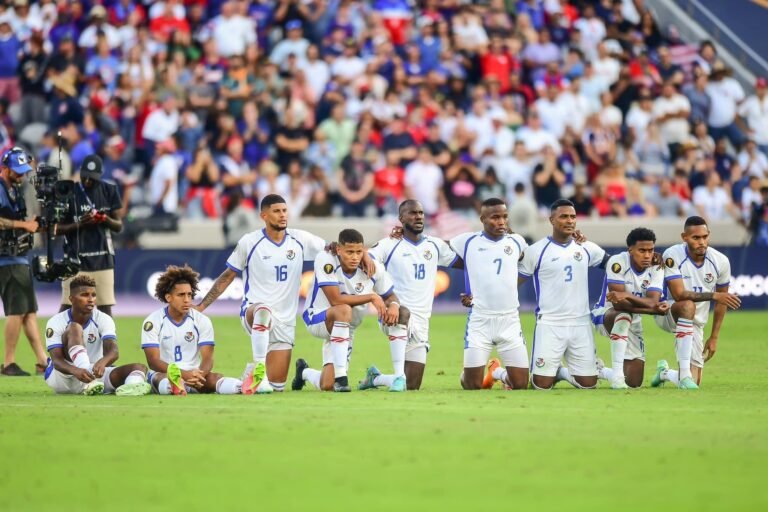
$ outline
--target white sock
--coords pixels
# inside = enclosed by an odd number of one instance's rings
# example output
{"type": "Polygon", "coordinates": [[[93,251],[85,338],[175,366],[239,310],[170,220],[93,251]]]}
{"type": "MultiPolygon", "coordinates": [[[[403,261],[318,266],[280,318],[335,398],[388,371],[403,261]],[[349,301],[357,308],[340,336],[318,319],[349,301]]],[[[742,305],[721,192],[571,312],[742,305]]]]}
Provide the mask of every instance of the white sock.
{"type": "Polygon", "coordinates": [[[620,313],[615,318],[613,327],[610,334],[610,341],[612,361],[613,379],[618,380],[625,380],[623,368],[628,340],[628,335],[632,320],[632,316],[627,313],[620,313]]]}
{"type": "Polygon", "coordinates": [[[614,378],[614,373],[613,369],[608,367],[604,367],[598,371],[598,378],[603,380],[612,381],[614,378]]]}
{"type": "Polygon", "coordinates": [[[255,309],[253,315],[253,322],[251,332],[251,338],[253,361],[257,363],[266,361],[266,357],[270,335],[271,317],[271,312],[267,307],[260,306],[255,309]]]}
{"type": "Polygon", "coordinates": [[[507,372],[505,368],[500,366],[492,371],[492,377],[496,380],[505,383],[507,378],[507,372]]]}
{"type": "Polygon", "coordinates": [[[395,375],[386,375],[382,374],[375,377],[373,382],[375,386],[383,386],[390,387],[394,381],[396,377],[395,375]]]}
{"type": "Polygon", "coordinates": [[[675,348],[679,365],[679,376],[681,380],[687,377],[692,377],[690,366],[691,366],[692,343],[693,333],[693,324],[692,320],[684,319],[680,318],[677,322],[676,333],[676,344],[675,348]]]}
{"type": "Polygon", "coordinates": [[[303,369],[302,376],[301,376],[303,380],[312,384],[316,389],[320,389],[321,371],[315,369],[309,368],[303,369]]]}
{"type": "Polygon", "coordinates": [[[405,372],[404,368],[405,362],[405,353],[408,335],[407,330],[407,326],[398,323],[397,325],[391,326],[387,329],[390,342],[391,357],[395,376],[404,376],[405,372]]]}
{"type": "Polygon", "coordinates": [[[159,383],[157,387],[158,393],[161,395],[172,395],[171,385],[169,380],[167,377],[162,379],[159,383]]]}
{"type": "Polygon", "coordinates": [[[124,384],[128,385],[129,384],[135,384],[145,382],[146,376],[143,371],[135,370],[130,373],[126,378],[124,384]]]}
{"type": "Polygon", "coordinates": [[[347,376],[347,362],[350,337],[350,328],[349,323],[336,321],[333,325],[330,338],[332,359],[334,368],[334,377],[338,378],[347,376]]]}
{"type": "Polygon", "coordinates": [[[86,348],[81,345],[74,345],[69,348],[68,352],[73,365],[79,368],[86,369],[90,371],[92,367],[92,365],[89,359],[86,348]]]}
{"type": "Polygon", "coordinates": [[[216,386],[216,393],[224,395],[240,394],[242,390],[242,383],[239,379],[228,377],[224,377],[217,381],[216,386]]]}
{"type": "Polygon", "coordinates": [[[679,386],[680,377],[679,371],[670,369],[668,370],[662,371],[661,376],[661,380],[672,382],[675,386],[679,386]]]}
{"type": "Polygon", "coordinates": [[[564,367],[560,367],[557,372],[556,381],[560,381],[562,380],[566,381],[573,386],[577,388],[581,388],[576,382],[574,378],[570,374],[568,368],[564,367]]]}
{"type": "Polygon", "coordinates": [[[279,383],[273,382],[270,381],[270,384],[273,389],[274,392],[282,392],[286,389],[285,388],[286,383],[284,382],[279,383]]]}

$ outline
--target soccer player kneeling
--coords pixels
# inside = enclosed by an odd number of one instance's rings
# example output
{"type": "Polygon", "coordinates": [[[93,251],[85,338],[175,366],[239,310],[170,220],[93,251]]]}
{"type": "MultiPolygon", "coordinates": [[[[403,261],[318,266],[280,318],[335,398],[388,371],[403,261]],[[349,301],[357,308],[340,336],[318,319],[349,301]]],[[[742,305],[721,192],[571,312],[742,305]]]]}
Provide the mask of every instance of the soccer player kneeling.
{"type": "Polygon", "coordinates": [[[642,319],[641,314],[665,315],[669,307],[666,302],[659,302],[662,294],[664,271],[657,265],[652,265],[656,238],[654,232],[646,228],[636,228],[629,233],[626,241],[628,250],[613,256],[608,260],[601,298],[592,310],[592,319],[598,333],[610,338],[612,367],[604,367],[598,359],[598,377],[609,381],[612,389],[624,389],[641,387],[643,379],[645,358],[642,319]]]}
{"type": "Polygon", "coordinates": [[[392,279],[381,265],[377,265],[374,276],[369,278],[359,266],[365,252],[363,236],[357,230],[347,229],[340,232],[338,240],[337,257],[325,251],[317,255],[314,264],[314,280],[303,317],[309,331],[315,337],[323,340],[323,371],[310,368],[304,359],[296,360],[296,375],[292,383],[292,390],[301,390],[307,381],[323,391],[349,392],[351,389],[348,382],[348,364],[351,353],[354,331],[361,323],[370,303],[376,308],[383,330],[389,337],[395,376],[390,386],[390,391],[405,391],[405,352],[408,335],[409,310],[400,306],[394,293],[392,279]]]}
{"type": "Polygon", "coordinates": [[[162,395],[185,395],[189,392],[200,393],[240,394],[243,383],[238,379],[227,377],[213,372],[214,334],[212,323],[208,317],[193,308],[193,299],[198,290],[199,274],[187,265],[183,267],[168,266],[157,282],[155,289],[156,298],[167,305],[148,316],[143,323],[141,346],[145,353],[150,370],[149,379],[153,390],[162,395]]]}
{"type": "Polygon", "coordinates": [[[129,364],[118,367],[111,366],[119,358],[115,324],[110,316],[96,309],[96,282],[87,275],[79,275],[69,283],[71,307],[52,317],[46,325],[46,344],[51,357],[45,373],[45,381],[57,394],[80,394],[91,395],[115,393],[122,396],[144,395],[150,393],[150,387],[145,380],[147,369],[143,364],[129,364]]]}

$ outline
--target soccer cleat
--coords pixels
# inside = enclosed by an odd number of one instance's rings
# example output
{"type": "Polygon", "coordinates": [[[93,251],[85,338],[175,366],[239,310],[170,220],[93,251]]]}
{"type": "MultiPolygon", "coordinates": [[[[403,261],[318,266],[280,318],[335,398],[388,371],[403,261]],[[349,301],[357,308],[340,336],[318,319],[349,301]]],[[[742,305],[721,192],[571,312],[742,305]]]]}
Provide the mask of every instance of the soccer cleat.
{"type": "Polygon", "coordinates": [[[140,396],[147,395],[151,393],[151,385],[145,381],[135,383],[125,384],[117,388],[115,394],[118,396],[140,396]]]}
{"type": "Polygon", "coordinates": [[[598,357],[597,359],[596,357],[596,370],[599,377],[601,370],[603,370],[605,368],[605,364],[603,360],[602,359],[598,357]]]}
{"type": "Polygon", "coordinates": [[[406,392],[406,381],[405,377],[401,375],[396,377],[393,381],[391,386],[389,389],[390,392],[406,392]]]}
{"type": "Polygon", "coordinates": [[[651,381],[651,387],[658,387],[663,386],[665,381],[662,378],[662,373],[669,369],[669,363],[665,360],[659,360],[657,363],[657,367],[656,372],[654,376],[651,381]]]}
{"type": "Polygon", "coordinates": [[[187,394],[184,381],[183,382],[181,371],[177,365],[172,363],[173,364],[168,365],[167,372],[167,376],[171,386],[171,394],[176,395],[182,396],[186,396],[187,394]]]}
{"type": "Polygon", "coordinates": [[[345,377],[340,377],[336,378],[334,383],[333,390],[335,392],[350,392],[351,388],[349,385],[347,376],[343,376],[345,377]]]}
{"type": "Polygon", "coordinates": [[[299,358],[295,363],[296,372],[290,388],[294,391],[299,391],[303,389],[306,383],[303,378],[303,371],[309,367],[308,363],[303,359],[299,358]]]}
{"type": "Polygon", "coordinates": [[[622,376],[621,378],[615,379],[610,383],[611,389],[615,389],[620,390],[629,389],[629,387],[626,383],[625,378],[622,376]]]}
{"type": "Polygon", "coordinates": [[[20,376],[30,376],[30,374],[25,371],[14,362],[7,365],[0,366],[0,374],[7,376],[13,376],[11,377],[20,376]]]}
{"type": "Polygon", "coordinates": [[[249,365],[245,368],[250,370],[243,380],[242,389],[242,394],[247,395],[251,395],[255,394],[262,381],[265,379],[266,371],[265,365],[262,361],[258,363],[249,365]]]}
{"type": "Polygon", "coordinates": [[[99,380],[94,380],[86,384],[82,392],[83,395],[90,396],[99,395],[103,394],[105,387],[103,381],[99,380]]]}
{"type": "Polygon", "coordinates": [[[699,387],[694,380],[690,377],[686,377],[681,379],[679,383],[679,389],[690,390],[698,390],[699,387]]]}
{"type": "Polygon", "coordinates": [[[263,378],[259,384],[256,388],[255,393],[258,394],[268,394],[273,392],[274,390],[267,378],[263,378]]]}
{"type": "Polygon", "coordinates": [[[484,377],[482,385],[482,389],[492,389],[495,384],[495,380],[493,377],[493,371],[501,366],[499,359],[493,358],[488,362],[487,367],[486,373],[484,377]]]}
{"type": "Polygon", "coordinates": [[[367,369],[365,379],[359,382],[358,389],[360,390],[375,389],[376,387],[374,383],[375,378],[382,374],[375,366],[372,366],[367,369]]]}

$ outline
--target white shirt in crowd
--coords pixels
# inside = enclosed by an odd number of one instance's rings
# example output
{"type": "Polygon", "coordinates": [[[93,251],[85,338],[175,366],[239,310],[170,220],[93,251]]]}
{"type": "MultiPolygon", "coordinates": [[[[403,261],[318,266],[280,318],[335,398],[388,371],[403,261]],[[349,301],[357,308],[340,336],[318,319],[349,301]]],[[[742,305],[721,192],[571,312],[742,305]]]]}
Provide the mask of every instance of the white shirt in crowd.
{"type": "Polygon", "coordinates": [[[142,129],[142,138],[158,143],[166,140],[172,137],[178,131],[180,118],[178,111],[173,111],[168,113],[161,107],[150,113],[145,122],[142,129]]]}
{"type": "MultiPolygon", "coordinates": [[[[655,119],[659,119],[667,114],[681,112],[690,113],[690,101],[683,95],[679,94],[675,94],[669,98],[660,95],[654,102],[653,111],[653,115],[655,119]]],[[[661,134],[667,144],[685,142],[689,134],[689,123],[686,116],[685,118],[674,118],[661,122],[660,128],[661,134]]]]}
{"type": "Polygon", "coordinates": [[[179,162],[177,157],[173,155],[167,154],[160,157],[153,168],[151,173],[149,186],[150,190],[150,200],[153,205],[157,204],[162,198],[162,206],[165,213],[173,213],[177,212],[179,199],[178,194],[178,186],[179,162]],[[163,197],[168,182],[170,182],[168,189],[168,193],[163,197]]]}
{"type": "Polygon", "coordinates": [[[78,40],[78,46],[82,48],[95,48],[97,41],[98,32],[102,32],[105,34],[108,44],[111,49],[117,48],[121,42],[120,34],[116,28],[106,23],[105,23],[100,26],[94,25],[90,25],[83,31],[78,40]]]}
{"type": "Polygon", "coordinates": [[[248,18],[238,15],[227,17],[220,15],[213,20],[212,36],[216,43],[219,54],[224,57],[229,57],[235,55],[244,55],[247,47],[257,43],[257,33],[254,21],[248,18]]]}
{"type": "Polygon", "coordinates": [[[335,59],[331,66],[331,75],[340,77],[347,80],[352,80],[363,74],[365,71],[366,64],[360,57],[356,56],[349,57],[341,56],[335,59]]]}
{"type": "Polygon", "coordinates": [[[753,136],[756,142],[760,145],[768,145],[768,94],[765,94],[762,100],[755,95],[748,97],[740,106],[739,113],[747,122],[748,127],[754,132],[753,136]]]}
{"type": "Polygon", "coordinates": [[[550,146],[558,155],[561,151],[561,147],[556,136],[547,130],[543,129],[538,129],[534,130],[529,127],[522,127],[517,134],[518,139],[522,141],[526,149],[530,153],[539,153],[543,151],[546,146],[550,146]]]}
{"type": "MultiPolygon", "coordinates": [[[[269,57],[270,62],[274,63],[282,69],[287,69],[288,60],[288,56],[293,53],[296,57],[298,66],[303,67],[307,66],[306,58],[307,50],[310,44],[307,39],[301,38],[296,40],[288,39],[284,39],[277,43],[273,49],[269,57]]],[[[309,73],[306,73],[308,81],[312,82],[312,77],[309,73]]]]}
{"type": "Polygon", "coordinates": [[[637,140],[644,138],[646,134],[647,128],[653,117],[652,111],[647,111],[643,109],[635,102],[630,108],[627,114],[626,121],[626,125],[633,130],[633,131],[637,140]]]}
{"type": "Polygon", "coordinates": [[[558,97],[553,101],[546,97],[542,97],[535,101],[534,105],[541,118],[542,124],[546,130],[550,132],[558,139],[562,138],[565,132],[567,124],[567,120],[569,113],[560,102],[558,97]]]}
{"type": "Polygon", "coordinates": [[[726,220],[729,216],[728,207],[731,203],[728,193],[722,188],[718,187],[711,190],[705,186],[700,186],[693,190],[692,200],[693,204],[702,210],[705,218],[710,221],[726,220]]]}
{"type": "Polygon", "coordinates": [[[408,188],[415,199],[421,202],[426,215],[433,215],[437,213],[439,208],[439,196],[438,191],[443,187],[443,174],[439,166],[433,163],[424,163],[416,159],[405,168],[405,184],[408,188]]]}
{"type": "Polygon", "coordinates": [[[725,127],[734,122],[737,112],[738,105],[744,100],[745,96],[744,90],[736,80],[730,77],[726,77],[718,81],[710,81],[706,86],[706,92],[711,100],[711,105],[708,122],[708,126],[719,128],[725,127]]]}
{"type": "Polygon", "coordinates": [[[761,179],[768,179],[768,158],[761,150],[756,150],[751,158],[750,155],[746,150],[742,150],[738,156],[738,162],[743,171],[750,175],[755,176],[761,179]]]}
{"type": "Polygon", "coordinates": [[[300,62],[298,67],[304,71],[306,79],[317,98],[320,98],[324,92],[327,84],[330,79],[330,68],[326,62],[320,59],[317,59],[311,62],[309,61],[300,62]]]}

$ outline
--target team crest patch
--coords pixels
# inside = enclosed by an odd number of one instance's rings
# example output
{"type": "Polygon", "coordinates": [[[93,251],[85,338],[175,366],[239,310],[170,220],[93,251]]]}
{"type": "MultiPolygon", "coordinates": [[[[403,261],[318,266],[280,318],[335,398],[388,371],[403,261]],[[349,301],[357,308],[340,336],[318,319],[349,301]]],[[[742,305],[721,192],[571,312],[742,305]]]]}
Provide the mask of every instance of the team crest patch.
{"type": "Polygon", "coordinates": [[[707,273],[705,276],[704,281],[707,283],[712,283],[714,280],[714,275],[711,273],[707,273]]]}
{"type": "Polygon", "coordinates": [[[364,287],[363,283],[356,283],[354,288],[356,293],[360,293],[362,292],[364,287]]]}
{"type": "Polygon", "coordinates": [[[536,367],[540,368],[544,367],[545,363],[543,358],[537,358],[535,362],[536,367]]]}
{"type": "Polygon", "coordinates": [[[295,258],[296,254],[294,250],[291,249],[287,251],[286,256],[288,260],[292,260],[295,258]]]}
{"type": "Polygon", "coordinates": [[[144,331],[147,332],[151,331],[153,328],[153,323],[150,321],[148,321],[144,323],[143,328],[144,331]]]}
{"type": "Polygon", "coordinates": [[[641,286],[642,289],[647,289],[650,283],[650,281],[646,279],[642,281],[641,286]]]}
{"type": "Polygon", "coordinates": [[[87,342],[90,343],[94,343],[96,340],[96,335],[92,333],[91,332],[88,336],[87,342]]]}
{"type": "Polygon", "coordinates": [[[583,257],[580,251],[578,251],[574,253],[573,256],[576,261],[581,261],[583,257]]]}
{"type": "Polygon", "coordinates": [[[669,268],[673,268],[675,265],[674,260],[671,258],[667,258],[665,261],[665,265],[669,268]]]}
{"type": "Polygon", "coordinates": [[[432,259],[432,255],[431,251],[427,250],[425,250],[425,251],[423,254],[424,259],[426,260],[430,260],[432,259]]]}
{"type": "Polygon", "coordinates": [[[504,247],[504,253],[508,255],[511,255],[513,251],[512,246],[507,245],[507,246],[504,247]]]}
{"type": "Polygon", "coordinates": [[[189,342],[193,341],[194,337],[194,336],[193,332],[189,331],[190,332],[186,332],[184,337],[185,341],[189,342]]]}
{"type": "Polygon", "coordinates": [[[621,265],[617,262],[611,266],[612,273],[620,273],[621,271],[621,265]]]}
{"type": "Polygon", "coordinates": [[[46,338],[49,338],[53,337],[54,333],[54,330],[51,328],[47,328],[46,333],[46,338]]]}
{"type": "Polygon", "coordinates": [[[323,268],[324,272],[327,274],[331,274],[334,272],[334,268],[332,264],[325,264],[323,268]]]}

